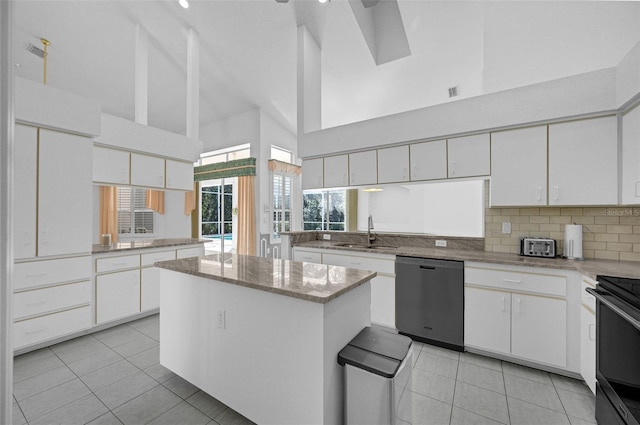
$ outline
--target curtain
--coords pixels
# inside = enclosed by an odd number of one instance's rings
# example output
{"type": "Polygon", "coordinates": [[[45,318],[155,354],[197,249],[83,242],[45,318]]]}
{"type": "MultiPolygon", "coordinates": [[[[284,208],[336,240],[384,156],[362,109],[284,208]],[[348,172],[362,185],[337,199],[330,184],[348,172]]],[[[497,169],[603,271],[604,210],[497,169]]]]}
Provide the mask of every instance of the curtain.
{"type": "Polygon", "coordinates": [[[118,241],[117,220],[117,188],[108,186],[100,186],[100,236],[103,234],[110,234],[112,243],[116,243],[118,241]]]}
{"type": "Polygon", "coordinates": [[[256,252],[256,226],[255,189],[255,176],[240,176],[238,180],[238,237],[237,250],[238,254],[255,256],[256,252]]]}
{"type": "Polygon", "coordinates": [[[194,182],[194,198],[195,208],[191,212],[191,237],[197,240],[200,236],[200,209],[201,209],[199,196],[201,183],[199,182],[194,182]]]}
{"type": "Polygon", "coordinates": [[[160,214],[164,214],[165,212],[164,191],[154,190],[146,190],[146,207],[160,214]]]}
{"type": "Polygon", "coordinates": [[[185,196],[184,213],[186,215],[191,215],[192,211],[196,209],[196,201],[198,186],[198,182],[194,182],[194,187],[193,191],[185,192],[185,196]]]}

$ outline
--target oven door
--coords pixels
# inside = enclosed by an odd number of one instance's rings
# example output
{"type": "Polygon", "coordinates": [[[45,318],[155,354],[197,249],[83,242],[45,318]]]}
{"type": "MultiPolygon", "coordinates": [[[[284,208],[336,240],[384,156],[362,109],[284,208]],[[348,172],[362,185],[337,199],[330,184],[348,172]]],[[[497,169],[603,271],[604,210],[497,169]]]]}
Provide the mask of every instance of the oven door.
{"type": "Polygon", "coordinates": [[[598,421],[604,424],[604,410],[598,406],[607,403],[617,412],[624,423],[628,425],[640,425],[640,311],[599,285],[596,289],[586,288],[597,300],[596,313],[596,377],[599,384],[597,397],[596,414],[598,421]]]}

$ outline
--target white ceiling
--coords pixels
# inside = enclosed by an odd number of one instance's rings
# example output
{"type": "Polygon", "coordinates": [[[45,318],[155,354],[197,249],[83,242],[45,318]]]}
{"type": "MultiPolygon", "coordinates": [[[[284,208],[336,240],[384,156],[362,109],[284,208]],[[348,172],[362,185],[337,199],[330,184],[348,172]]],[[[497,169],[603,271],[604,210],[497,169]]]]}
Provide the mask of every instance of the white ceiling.
{"type": "Polygon", "coordinates": [[[21,1],[14,2],[14,35],[16,75],[38,81],[42,80],[42,60],[25,50],[30,42],[41,48],[39,37],[49,38],[48,84],[101,101],[104,112],[130,119],[134,118],[134,66],[135,28],[138,23],[149,31],[149,125],[184,134],[186,125],[187,29],[194,28],[200,35],[200,124],[204,125],[259,107],[294,133],[296,120],[296,26],[305,23],[322,47],[323,127],[329,127],[449,101],[446,88],[460,84],[462,98],[616,65],[640,38],[640,3],[615,1],[595,2],[509,2],[398,0],[412,55],[376,66],[347,0],[335,0],[323,5],[314,0],[291,0],[286,4],[270,0],[190,0],[190,9],[181,9],[176,0],[80,1],[21,1]]]}

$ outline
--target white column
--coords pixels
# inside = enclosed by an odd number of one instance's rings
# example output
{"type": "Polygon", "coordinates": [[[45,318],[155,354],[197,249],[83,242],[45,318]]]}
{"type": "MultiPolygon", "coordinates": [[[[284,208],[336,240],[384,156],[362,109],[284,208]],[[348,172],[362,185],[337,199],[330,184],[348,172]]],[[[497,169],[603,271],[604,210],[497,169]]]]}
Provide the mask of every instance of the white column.
{"type": "Polygon", "coordinates": [[[321,129],[321,49],[305,25],[298,26],[297,41],[297,131],[299,144],[305,132],[306,133],[321,129]]]}
{"type": "Polygon", "coordinates": [[[136,123],[148,125],[148,31],[139,24],[136,26],[135,53],[134,99],[135,119],[136,123]]]}
{"type": "Polygon", "coordinates": [[[12,212],[13,160],[12,153],[14,121],[13,98],[13,76],[12,33],[13,22],[12,15],[13,1],[0,1],[0,129],[1,133],[0,138],[0,348],[0,423],[7,424],[12,423],[12,409],[13,385],[12,300],[13,284],[12,280],[13,264],[13,221],[12,212]]]}
{"type": "Polygon", "coordinates": [[[199,138],[199,50],[199,34],[192,28],[190,28],[188,34],[187,57],[187,106],[186,129],[186,136],[198,140],[199,138]]]}

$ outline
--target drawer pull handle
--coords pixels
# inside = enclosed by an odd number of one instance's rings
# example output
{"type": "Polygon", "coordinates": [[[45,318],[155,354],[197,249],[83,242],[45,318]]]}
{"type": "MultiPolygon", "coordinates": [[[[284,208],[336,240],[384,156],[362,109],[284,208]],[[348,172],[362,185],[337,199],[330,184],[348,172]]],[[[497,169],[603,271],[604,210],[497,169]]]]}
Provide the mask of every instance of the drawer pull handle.
{"type": "Polygon", "coordinates": [[[595,325],[594,323],[590,323],[589,325],[588,332],[588,337],[590,341],[595,341],[595,325]]]}
{"type": "Polygon", "coordinates": [[[44,328],[36,329],[37,330],[26,331],[26,334],[33,334],[42,332],[47,330],[47,329],[45,326],[44,328]]]}
{"type": "Polygon", "coordinates": [[[41,273],[27,274],[27,278],[38,278],[42,277],[46,275],[46,272],[41,273]]]}
{"type": "Polygon", "coordinates": [[[47,300],[45,299],[43,299],[41,300],[28,303],[25,304],[28,306],[37,305],[41,304],[46,303],[47,300]]]}
{"type": "Polygon", "coordinates": [[[506,310],[506,300],[504,296],[502,298],[502,312],[505,312],[506,310]]]}
{"type": "Polygon", "coordinates": [[[510,283],[522,283],[521,280],[509,279],[504,278],[503,281],[503,282],[510,283]]]}

